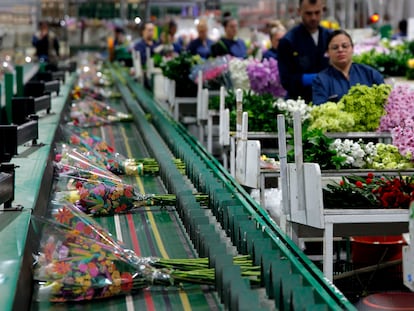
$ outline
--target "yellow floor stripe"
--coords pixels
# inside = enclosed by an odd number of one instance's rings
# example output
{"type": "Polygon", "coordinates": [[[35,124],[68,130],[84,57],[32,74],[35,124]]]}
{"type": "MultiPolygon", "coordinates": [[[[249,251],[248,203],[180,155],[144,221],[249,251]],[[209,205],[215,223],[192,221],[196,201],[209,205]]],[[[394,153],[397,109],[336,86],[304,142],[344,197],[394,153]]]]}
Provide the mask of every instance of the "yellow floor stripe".
{"type": "MultiPolygon", "coordinates": [[[[151,211],[148,207],[144,207],[147,212],[147,216],[151,225],[151,229],[152,229],[157,246],[161,254],[161,257],[166,258],[170,258],[165,248],[158,230],[155,220],[151,211]]],[[[187,294],[183,290],[179,290],[179,295],[182,303],[183,309],[187,311],[192,310],[187,294]]],[[[129,158],[133,158],[128,139],[124,128],[121,126],[121,133],[124,140],[127,154],[129,158]]],[[[144,186],[140,177],[137,175],[136,179],[140,193],[144,194],[145,192],[144,186]]]]}

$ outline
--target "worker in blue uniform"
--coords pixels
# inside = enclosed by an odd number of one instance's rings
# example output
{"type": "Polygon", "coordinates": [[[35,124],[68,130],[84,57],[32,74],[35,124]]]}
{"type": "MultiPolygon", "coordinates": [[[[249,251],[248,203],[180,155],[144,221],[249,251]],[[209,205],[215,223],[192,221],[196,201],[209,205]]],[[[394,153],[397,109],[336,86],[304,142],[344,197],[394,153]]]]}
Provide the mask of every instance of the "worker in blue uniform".
{"type": "Polygon", "coordinates": [[[209,58],[211,55],[211,47],[213,43],[213,41],[212,40],[208,38],[208,28],[207,21],[204,19],[200,19],[197,25],[197,27],[198,37],[189,42],[187,49],[192,55],[198,55],[202,58],[205,59],[209,58]]]}
{"type": "Polygon", "coordinates": [[[223,19],[222,24],[224,28],[224,35],[216,43],[212,45],[211,49],[211,53],[213,57],[228,55],[240,58],[246,58],[248,53],[247,48],[245,42],[241,39],[237,37],[238,27],[238,23],[236,19],[228,12],[223,14],[223,19]]]}
{"type": "Polygon", "coordinates": [[[343,30],[335,30],[328,40],[328,46],[327,53],[330,60],[330,66],[318,74],[313,81],[313,97],[312,101],[314,105],[319,105],[328,102],[337,102],[346,94],[353,85],[360,84],[369,86],[383,84],[384,80],[381,74],[376,70],[366,65],[352,62],[353,50],[353,43],[349,34],[343,30]]]}
{"type": "Polygon", "coordinates": [[[263,53],[263,59],[267,59],[272,58],[277,60],[278,58],[278,48],[280,40],[286,33],[286,31],[285,27],[281,24],[272,28],[271,29],[269,35],[270,39],[271,47],[263,53]]]}
{"type": "Polygon", "coordinates": [[[331,31],[319,25],[320,23],[323,11],[323,0],[299,0],[299,13],[303,22],[293,28],[280,40],[278,48],[278,66],[282,85],[287,91],[287,97],[294,99],[300,97],[307,102],[312,101],[312,82],[317,73],[329,66],[328,59],[325,54],[327,45],[327,41],[331,31]]]}
{"type": "Polygon", "coordinates": [[[153,56],[155,52],[154,50],[159,46],[159,42],[155,40],[154,39],[154,35],[155,27],[153,23],[149,22],[146,23],[142,25],[142,37],[134,46],[135,50],[140,52],[141,64],[145,69],[147,58],[147,57],[151,57],[153,56]],[[151,55],[147,55],[147,47],[149,50],[151,55]]]}

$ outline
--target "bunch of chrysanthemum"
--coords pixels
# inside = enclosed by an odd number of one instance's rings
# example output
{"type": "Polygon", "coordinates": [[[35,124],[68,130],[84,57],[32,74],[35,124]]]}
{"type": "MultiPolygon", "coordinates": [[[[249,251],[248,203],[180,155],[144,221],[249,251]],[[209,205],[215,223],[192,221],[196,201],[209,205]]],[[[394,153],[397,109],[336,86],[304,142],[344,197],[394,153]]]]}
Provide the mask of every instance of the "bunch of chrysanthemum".
{"type": "Polygon", "coordinates": [[[391,130],[393,144],[398,147],[399,151],[402,155],[411,157],[414,153],[414,119],[407,118],[402,121],[400,125],[396,127],[391,130]]]}
{"type": "Polygon", "coordinates": [[[310,114],[313,108],[312,106],[306,104],[306,103],[303,99],[299,98],[296,100],[291,99],[285,100],[281,98],[279,98],[274,104],[278,109],[279,111],[283,112],[286,117],[287,117],[288,123],[292,123],[294,112],[299,111],[301,117],[302,123],[310,118],[310,114]]]}
{"type": "Polygon", "coordinates": [[[344,159],[342,163],[341,162],[341,167],[346,168],[364,168],[369,166],[372,162],[373,157],[375,157],[376,153],[376,149],[375,145],[371,142],[365,145],[361,139],[356,142],[352,140],[347,139],[343,140],[337,139],[331,144],[330,148],[336,151],[338,156],[344,159]]]}
{"type": "Polygon", "coordinates": [[[238,89],[238,88],[246,90],[250,90],[250,83],[246,68],[249,62],[249,60],[244,60],[237,58],[233,58],[229,60],[228,68],[230,72],[232,86],[234,90],[238,89]]]}
{"type": "Polygon", "coordinates": [[[401,155],[399,151],[398,147],[391,144],[378,143],[374,146],[376,146],[376,154],[373,158],[371,163],[370,168],[377,169],[395,169],[399,170],[411,168],[414,166],[411,158],[411,154],[405,155],[401,155]]]}
{"type": "Polygon", "coordinates": [[[251,89],[255,92],[259,94],[270,94],[276,97],[282,97],[286,95],[286,91],[281,85],[277,62],[275,59],[271,58],[272,59],[265,59],[261,62],[256,60],[252,60],[247,66],[247,74],[249,78],[250,82],[251,89]]]}
{"type": "Polygon", "coordinates": [[[380,121],[379,131],[389,131],[394,128],[401,125],[405,119],[414,119],[414,90],[408,85],[397,85],[391,92],[388,98],[387,103],[385,107],[386,115],[383,116],[380,121]]]}
{"type": "Polygon", "coordinates": [[[314,106],[310,113],[310,129],[319,128],[326,132],[347,132],[352,130],[354,126],[354,120],[352,115],[344,110],[344,104],[342,103],[327,102],[327,103],[318,106],[314,106]]]}

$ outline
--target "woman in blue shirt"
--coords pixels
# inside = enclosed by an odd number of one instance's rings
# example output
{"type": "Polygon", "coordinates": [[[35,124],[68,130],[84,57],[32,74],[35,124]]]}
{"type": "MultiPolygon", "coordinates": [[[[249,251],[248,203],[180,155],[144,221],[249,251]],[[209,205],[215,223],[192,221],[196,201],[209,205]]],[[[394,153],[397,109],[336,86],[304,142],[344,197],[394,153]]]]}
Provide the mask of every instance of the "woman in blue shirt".
{"type": "Polygon", "coordinates": [[[384,80],[381,74],[376,70],[366,65],[354,63],[352,62],[353,50],[353,43],[349,34],[343,30],[337,30],[332,32],[328,40],[328,48],[327,52],[330,62],[330,66],[317,74],[312,84],[312,101],[314,105],[319,105],[328,102],[337,102],[347,93],[353,85],[360,84],[369,86],[383,84],[384,80]]]}
{"type": "Polygon", "coordinates": [[[197,27],[198,37],[190,42],[187,48],[188,51],[193,55],[199,55],[204,59],[206,59],[210,57],[211,53],[211,47],[213,43],[213,41],[212,40],[208,38],[208,27],[207,22],[205,19],[201,19],[197,25],[197,27]]]}
{"type": "Polygon", "coordinates": [[[225,34],[216,43],[212,45],[211,50],[211,55],[214,57],[220,56],[229,55],[240,58],[247,58],[247,48],[245,42],[239,38],[237,38],[238,27],[238,23],[236,19],[231,16],[231,14],[226,12],[223,17],[223,25],[225,34]]]}
{"type": "Polygon", "coordinates": [[[267,59],[271,58],[278,59],[278,53],[277,48],[278,50],[279,40],[285,35],[286,31],[286,30],[283,25],[279,25],[271,29],[269,34],[271,45],[271,46],[267,51],[263,53],[263,59],[267,59]]]}

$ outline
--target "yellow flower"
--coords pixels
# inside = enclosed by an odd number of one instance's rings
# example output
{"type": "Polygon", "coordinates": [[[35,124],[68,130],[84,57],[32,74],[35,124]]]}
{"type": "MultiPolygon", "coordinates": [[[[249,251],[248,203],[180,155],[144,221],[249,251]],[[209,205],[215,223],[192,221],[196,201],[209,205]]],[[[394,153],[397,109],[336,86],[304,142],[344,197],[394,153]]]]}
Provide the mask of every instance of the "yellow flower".
{"type": "Polygon", "coordinates": [[[80,199],[80,197],[78,191],[74,190],[76,191],[70,191],[69,195],[68,196],[68,201],[72,203],[74,203],[80,199]]]}
{"type": "Polygon", "coordinates": [[[407,64],[410,69],[414,69],[414,58],[412,58],[408,60],[407,64]]]}

